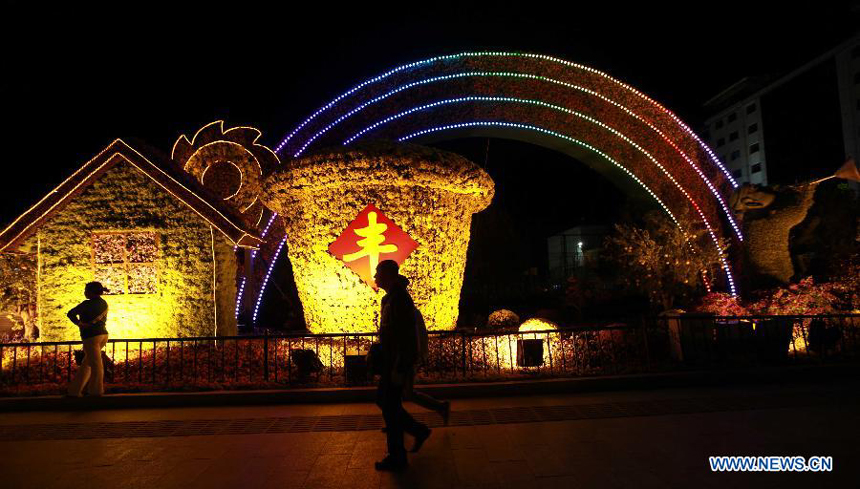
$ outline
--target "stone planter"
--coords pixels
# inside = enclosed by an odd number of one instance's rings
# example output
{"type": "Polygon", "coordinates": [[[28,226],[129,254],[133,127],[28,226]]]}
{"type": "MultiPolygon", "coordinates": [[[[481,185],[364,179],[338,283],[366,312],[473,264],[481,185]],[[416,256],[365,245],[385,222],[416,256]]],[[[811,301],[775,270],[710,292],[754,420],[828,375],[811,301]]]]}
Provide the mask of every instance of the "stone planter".
{"type": "Polygon", "coordinates": [[[713,360],[715,339],[716,339],[716,327],[712,314],[700,313],[684,313],[680,311],[668,311],[661,315],[667,323],[670,345],[670,350],[673,360],[690,364],[708,363],[713,360]]]}
{"type": "MultiPolygon", "coordinates": [[[[410,279],[409,291],[424,316],[428,329],[453,329],[456,323],[472,215],[488,206],[494,193],[494,182],[482,169],[458,155],[420,146],[382,142],[351,148],[338,149],[292,161],[267,179],[264,200],[267,206],[283,216],[287,233],[288,256],[291,262],[308,329],[314,333],[375,331],[382,291],[376,291],[329,251],[329,247],[368,205],[373,205],[419,245],[401,264],[401,273],[410,279]]],[[[378,260],[387,259],[384,252],[378,260]]]]}
{"type": "Polygon", "coordinates": [[[367,384],[371,378],[369,371],[366,355],[346,355],[344,358],[344,371],[347,385],[360,385],[367,384]]]}
{"type": "Polygon", "coordinates": [[[776,318],[758,322],[755,331],[755,339],[758,352],[758,358],[764,362],[779,363],[786,361],[788,357],[790,343],[792,339],[793,321],[791,318],[776,318]]]}

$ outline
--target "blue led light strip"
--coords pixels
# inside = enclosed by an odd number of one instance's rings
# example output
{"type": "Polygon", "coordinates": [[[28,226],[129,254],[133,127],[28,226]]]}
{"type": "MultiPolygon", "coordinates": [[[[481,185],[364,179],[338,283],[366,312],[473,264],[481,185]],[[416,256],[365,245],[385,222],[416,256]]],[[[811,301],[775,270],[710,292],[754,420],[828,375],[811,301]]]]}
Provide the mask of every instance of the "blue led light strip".
{"type": "Polygon", "coordinates": [[[237,296],[235,315],[236,318],[238,318],[240,313],[240,307],[247,279],[243,277],[237,296]]]}
{"type": "Polygon", "coordinates": [[[270,277],[273,272],[275,264],[287,240],[285,235],[280,242],[278,247],[269,266],[268,270],[260,288],[259,294],[256,301],[252,318],[252,323],[256,325],[256,320],[263,296],[270,277]]]}
{"type": "Polygon", "coordinates": [[[653,105],[666,114],[697,142],[705,151],[726,177],[733,187],[739,186],[731,174],[719,160],[712,150],[679,118],[672,112],[633,87],[613,78],[601,71],[585,66],[550,56],[527,53],[503,52],[464,52],[458,54],[434,57],[400,66],[373,78],[366,80],[340,95],[315,112],[298,126],[276,147],[275,152],[280,152],[290,139],[294,137],[299,131],[314,119],[331,108],[343,99],[355,93],[365,87],[376,83],[392,75],[417,67],[443,61],[469,57],[516,57],[542,60],[560,64],[592,73],[605,78],[610,81],[633,93],[653,105]]]}
{"type": "MultiPolygon", "coordinates": [[[[241,285],[236,298],[236,315],[238,319],[240,309],[247,278],[243,277],[241,285]]],[[[261,235],[261,238],[264,238],[269,231],[276,218],[278,214],[274,212],[273,214],[268,222],[261,235]]],[[[256,257],[258,250],[252,250],[251,255],[252,260],[256,257]]],[[[246,266],[251,268],[251,264],[247,264],[246,266]]],[[[253,269],[251,269],[250,273],[253,273],[253,269]]],[[[263,286],[265,287],[265,282],[263,286]]],[[[236,251],[236,248],[233,249],[236,251]]],[[[259,300],[256,302],[259,303],[259,300]]]]}
{"type": "MultiPolygon", "coordinates": [[[[744,239],[742,232],[718,189],[711,182],[691,158],[685,153],[669,138],[652,124],[626,107],[592,90],[562,81],[538,75],[508,72],[469,72],[435,77],[404,85],[362,104],[336,120],[309,138],[301,148],[295,153],[294,158],[300,156],[312,142],[344,120],[361,111],[372,104],[413,87],[430,83],[466,77],[508,77],[532,79],[556,84],[584,92],[599,98],[624,111],[647,126],[674,148],[685,161],[693,168],[713,194],[720,204],[729,223],[740,241],[744,239]]],[[[508,97],[479,97],[471,100],[511,101],[541,105],[566,112],[571,112],[567,109],[535,100],[516,99],[508,97]]],[[[418,110],[429,108],[436,105],[429,104],[385,119],[381,122],[348,139],[346,143],[350,142],[362,134],[381,124],[418,110]]],[[[450,101],[467,101],[464,96],[450,101]]],[[[737,186],[728,174],[732,185],[737,186]]]]}
{"type": "MultiPolygon", "coordinates": [[[[275,220],[275,219],[278,215],[277,213],[273,213],[273,214],[269,221],[264,229],[263,233],[261,234],[261,238],[265,237],[275,220]]],[[[252,253],[252,258],[256,257],[257,251],[258,250],[253,250],[252,253]]]]}
{"type": "MultiPolygon", "coordinates": [[[[489,127],[496,126],[532,130],[557,137],[581,146],[598,154],[623,171],[641,186],[656,200],[661,207],[679,227],[684,232],[676,217],[651,189],[630,171],[612,158],[596,148],[569,136],[536,126],[512,123],[487,121],[488,122],[473,122],[442,126],[421,131],[399,138],[400,142],[429,133],[465,127],[473,127],[480,126],[489,127]]],[[[706,226],[711,237],[714,242],[729,285],[730,293],[734,296],[738,296],[730,267],[719,247],[719,242],[698,207],[693,204],[706,226]]],[[[253,321],[255,322],[265,289],[274,267],[286,241],[286,237],[284,237],[275,253],[257,299],[253,317],[253,321]]]]}
{"type": "Polygon", "coordinates": [[[469,72],[435,77],[406,84],[362,104],[345,114],[341,116],[308,139],[303,145],[293,156],[298,157],[318,138],[343,121],[369,106],[396,94],[414,87],[431,83],[459,78],[474,76],[482,76],[483,72],[469,72]]]}
{"type": "MultiPolygon", "coordinates": [[[[277,147],[275,153],[280,152],[290,139],[294,137],[299,131],[314,119],[331,108],[340,101],[367,86],[378,82],[390,76],[413,68],[438,62],[466,57],[518,57],[536,59],[557,63],[599,75],[633,93],[650,103],[669,116],[681,129],[692,137],[704,150],[726,177],[733,187],[739,186],[731,174],[719,160],[713,151],[681,120],[673,113],[641,92],[626,84],[617,80],[598,70],[549,56],[524,53],[500,52],[467,52],[453,55],[434,57],[400,66],[383,74],[365,81],[345,92],[314,113],[293,130],[277,147]]],[[[255,310],[255,317],[269,276],[285,241],[282,241],[271,264],[259,296],[255,310]]],[[[736,296],[734,283],[728,266],[721,254],[732,294],[736,296]]],[[[406,85],[403,89],[409,88],[430,81],[421,81],[406,85]]],[[[739,238],[743,239],[732,218],[729,219],[739,238]]],[[[344,117],[329,126],[323,133],[345,118],[344,117]]],[[[560,137],[570,140],[573,138],[555,133],[560,137]]],[[[716,240],[713,230],[709,229],[712,239],[716,240]]],[[[432,81],[448,78],[442,77],[434,77],[432,81]]],[[[680,151],[669,138],[664,138],[680,151]]],[[[378,96],[372,103],[382,99],[378,96]]],[[[639,118],[636,114],[628,111],[633,116],[639,118]]],[[[308,146],[306,143],[300,152],[308,146]]],[[[354,110],[347,117],[358,111],[354,110]]],[[[535,127],[535,131],[543,129],[535,127]]],[[[611,103],[609,99],[602,97],[611,103]]],[[[365,106],[357,110],[362,110],[365,106]]],[[[453,77],[458,75],[449,75],[453,77]]]]}
{"type": "MultiPolygon", "coordinates": [[[[678,222],[665,205],[646,185],[628,170],[606,154],[588,144],[566,135],[537,126],[515,123],[492,121],[478,121],[440,126],[419,131],[400,138],[399,141],[404,141],[435,132],[468,127],[505,127],[530,130],[539,132],[563,139],[595,152],[606,159],[629,175],[652,195],[666,212],[670,214],[674,222],[678,225],[678,222]]],[[[693,201],[693,206],[706,226],[722,263],[725,271],[731,294],[735,297],[737,294],[731,270],[720,248],[719,241],[710,226],[707,220],[697,205],[693,201]]]]}
{"type": "Polygon", "coordinates": [[[439,61],[460,58],[462,54],[452,55],[434,57],[420,61],[402,65],[373,78],[366,80],[344,93],[334,99],[326,105],[319,109],[293,130],[275,149],[275,153],[278,153],[295,134],[315,118],[332,107],[341,100],[369,85],[373,84],[394,74],[422,65],[433,63],[439,61]]]}
{"type": "MultiPolygon", "coordinates": [[[[366,127],[343,141],[344,146],[349,144],[368,132],[373,130],[385,124],[413,113],[451,104],[475,102],[492,102],[515,103],[540,106],[572,115],[597,125],[611,132],[631,145],[654,163],[688,198],[692,199],[663,165],[658,162],[652,155],[639,145],[617,130],[590,116],[560,106],[537,100],[508,97],[478,96],[468,96],[441,100],[413,108],[388,117],[366,127]]],[[[721,195],[702,172],[690,160],[689,162],[709,188],[720,204],[726,216],[737,234],[738,238],[742,241],[743,237],[739,229],[732,218],[731,213],[721,195]]]]}

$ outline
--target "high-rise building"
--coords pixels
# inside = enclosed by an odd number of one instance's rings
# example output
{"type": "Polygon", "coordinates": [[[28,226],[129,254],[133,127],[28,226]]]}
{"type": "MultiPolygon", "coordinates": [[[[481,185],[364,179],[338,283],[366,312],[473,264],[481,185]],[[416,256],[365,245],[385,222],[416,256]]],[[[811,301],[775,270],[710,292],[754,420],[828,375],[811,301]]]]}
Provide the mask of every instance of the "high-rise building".
{"type": "Polygon", "coordinates": [[[705,138],[739,183],[768,184],[790,184],[828,176],[848,158],[860,159],[860,33],[852,38],[800,67],[783,75],[744,78],[706,102],[705,138]]]}

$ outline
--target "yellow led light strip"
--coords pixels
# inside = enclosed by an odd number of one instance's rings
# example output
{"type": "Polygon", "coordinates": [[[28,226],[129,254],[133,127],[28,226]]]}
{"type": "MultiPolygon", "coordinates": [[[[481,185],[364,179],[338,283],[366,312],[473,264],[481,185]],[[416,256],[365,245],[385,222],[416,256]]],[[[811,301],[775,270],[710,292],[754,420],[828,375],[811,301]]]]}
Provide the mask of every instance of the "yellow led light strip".
{"type": "MultiPolygon", "coordinates": [[[[240,181],[239,188],[232,194],[222,199],[225,201],[229,200],[238,195],[244,182],[244,173],[240,166],[235,163],[231,161],[227,160],[218,160],[220,161],[213,162],[213,164],[207,165],[201,174],[200,179],[201,184],[205,187],[204,180],[205,176],[209,169],[213,166],[214,163],[221,162],[229,164],[236,168],[240,174],[240,181]]],[[[228,143],[226,142],[218,142],[221,143],[228,143]]]]}
{"type": "MultiPolygon", "coordinates": [[[[224,120],[216,120],[200,128],[189,141],[185,135],[181,135],[174,144],[171,151],[171,159],[175,159],[176,149],[179,143],[183,140],[188,145],[193,147],[196,142],[197,137],[205,130],[217,124],[221,135],[225,137],[232,132],[239,130],[249,130],[257,134],[251,142],[253,146],[260,148],[272,154],[276,162],[281,163],[276,153],[266,146],[256,142],[261,138],[261,132],[256,128],[248,126],[239,126],[233,127],[225,131],[223,127],[224,120]]],[[[212,142],[232,142],[238,144],[230,140],[220,140],[212,142]]],[[[262,165],[260,165],[259,160],[254,156],[261,168],[261,176],[262,174],[262,165]]],[[[187,161],[186,164],[184,170],[187,169],[187,161]]]]}
{"type": "MultiPolygon", "coordinates": [[[[237,226],[226,216],[201,197],[168,174],[162,169],[155,165],[134,149],[125,145],[153,168],[157,170],[171,181],[187,191],[198,200],[221,217],[236,230],[242,233],[241,237],[237,240],[232,239],[229,234],[219,227],[208,218],[198,211],[193,206],[189,205],[191,209],[225,235],[233,244],[242,246],[239,243],[247,236],[257,240],[262,241],[237,226]]],[[[160,182],[153,178],[153,180],[173,196],[184,202],[184,199],[177,195],[160,182]]],[[[146,174],[147,172],[131,161],[127,159],[125,160],[146,174]]]]}
{"type": "MultiPolygon", "coordinates": [[[[249,154],[256,166],[256,171],[261,179],[264,174],[263,165],[259,157],[252,149],[266,152],[276,164],[280,164],[280,160],[275,152],[266,146],[257,142],[261,137],[262,133],[258,129],[248,126],[238,126],[224,130],[224,120],[216,120],[198,129],[190,141],[185,135],[181,135],[175,142],[171,151],[171,159],[176,161],[177,156],[176,152],[180,143],[184,143],[187,148],[195,150],[186,159],[182,168],[187,172],[192,159],[202,150],[210,145],[225,144],[236,146],[243,152],[249,154]],[[213,135],[216,139],[194,149],[198,138],[206,131],[218,131],[213,135]],[[255,135],[250,140],[242,135],[233,138],[234,133],[242,134],[249,131],[255,135]],[[245,146],[249,141],[251,148],[245,146]]],[[[234,194],[223,199],[229,200],[242,193],[245,185],[245,172],[237,165],[231,161],[227,161],[235,166],[240,172],[240,183],[239,188],[234,194]]],[[[259,199],[256,195],[245,208],[240,207],[239,212],[243,214],[252,208],[259,199]]],[[[262,220],[265,208],[262,208],[253,225],[258,226],[262,220]]],[[[206,173],[212,165],[207,165],[200,177],[201,185],[206,173]]]]}
{"type": "MultiPolygon", "coordinates": [[[[119,139],[116,140],[81,167],[48,194],[22,214],[5,229],[0,234],[2,236],[20,221],[44,202],[59,192],[60,188],[81,173],[92,163],[99,158],[105,153],[113,148],[119,142],[123,142],[119,139]]],[[[84,179],[76,185],[45,212],[33,221],[35,223],[43,218],[64,201],[67,196],[75,191],[88,180],[84,179]]],[[[4,251],[22,235],[32,227],[32,224],[27,226],[5,245],[0,250],[4,251]]],[[[111,162],[113,155],[103,163],[89,173],[96,173],[101,170],[104,166],[111,162]]]]}
{"type": "Polygon", "coordinates": [[[76,184],[39,216],[34,219],[3,246],[0,251],[4,251],[37,223],[51,213],[59,206],[65,203],[68,197],[84,185],[89,183],[89,176],[96,174],[108,165],[116,164],[114,158],[119,157],[149,177],[171,195],[184,202],[185,200],[156,179],[151,177],[148,172],[117,150],[117,146],[122,145],[121,149],[126,149],[134,153],[151,167],[157,170],[171,181],[188,192],[200,202],[204,204],[234,228],[241,233],[240,239],[235,240],[225,231],[216,225],[206,216],[186,202],[192,210],[205,220],[221,231],[234,245],[246,247],[241,242],[247,237],[260,244],[262,240],[238,227],[227,217],[193,191],[175,179],[145,157],[140,153],[118,138],[75,172],[52,191],[11,223],[0,235],[1,236],[6,233],[29,214],[57,193],[69,182],[83,173],[89,174],[76,184]],[[88,167],[110,151],[115,151],[94,169],[88,167]]]}
{"type": "Polygon", "coordinates": [[[214,246],[214,232],[213,227],[211,224],[210,226],[211,246],[213,262],[212,261],[213,281],[213,301],[214,323],[214,334],[216,337],[218,332],[218,328],[217,305],[217,294],[216,263],[217,263],[214,246]]]}

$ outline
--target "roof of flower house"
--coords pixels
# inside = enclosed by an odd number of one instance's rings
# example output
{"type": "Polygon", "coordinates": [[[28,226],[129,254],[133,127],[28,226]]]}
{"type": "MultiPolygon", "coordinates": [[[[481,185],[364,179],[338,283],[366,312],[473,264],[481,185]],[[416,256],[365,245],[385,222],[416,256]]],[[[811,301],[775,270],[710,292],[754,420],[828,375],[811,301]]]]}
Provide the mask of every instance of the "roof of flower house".
{"type": "Polygon", "coordinates": [[[148,149],[146,156],[120,139],[116,139],[97,155],[79,169],[46,196],[16,219],[0,233],[0,252],[13,251],[42,224],[111,168],[124,160],[149,177],[158,185],[188,206],[216,229],[223,233],[235,246],[257,249],[262,242],[257,230],[224,206],[200,185],[169,160],[148,149]]]}

